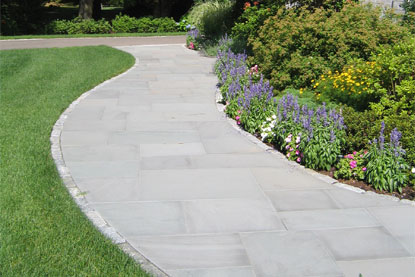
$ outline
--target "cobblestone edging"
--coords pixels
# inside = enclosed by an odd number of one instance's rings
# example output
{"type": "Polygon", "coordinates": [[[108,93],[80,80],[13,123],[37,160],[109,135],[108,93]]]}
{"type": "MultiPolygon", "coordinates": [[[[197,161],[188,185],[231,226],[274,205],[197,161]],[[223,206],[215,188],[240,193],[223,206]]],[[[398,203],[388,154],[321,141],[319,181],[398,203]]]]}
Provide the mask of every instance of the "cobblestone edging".
{"type": "Polygon", "coordinates": [[[154,276],[164,277],[168,275],[156,265],[154,264],[135,248],[107,222],[103,218],[100,213],[90,207],[82,191],[78,187],[74,181],[68,168],[65,163],[62,153],[60,140],[65,121],[69,115],[81,101],[93,93],[99,88],[126,74],[134,69],[138,66],[139,61],[136,59],[135,64],[128,70],[102,83],[90,90],[84,93],[78,98],[70,104],[68,108],[63,112],[53,127],[50,138],[51,146],[51,153],[60,176],[73,199],[82,211],[95,226],[97,229],[137,262],[139,263],[142,269],[154,276]]]}
{"type": "Polygon", "coordinates": [[[288,161],[284,155],[276,149],[269,146],[264,143],[256,137],[242,129],[234,120],[226,115],[224,111],[225,106],[220,103],[222,98],[221,93],[218,88],[216,91],[216,102],[218,111],[222,113],[223,116],[233,128],[237,130],[239,134],[245,137],[250,141],[267,152],[275,156],[279,159],[284,160],[293,168],[305,171],[309,174],[323,181],[332,185],[352,191],[356,193],[371,195],[378,197],[382,199],[386,199],[408,205],[415,206],[415,201],[404,199],[400,199],[397,197],[386,195],[379,194],[371,191],[366,191],[362,189],[346,184],[342,183],[335,179],[317,172],[311,169],[306,168],[302,165],[299,164],[294,161],[288,161]]]}

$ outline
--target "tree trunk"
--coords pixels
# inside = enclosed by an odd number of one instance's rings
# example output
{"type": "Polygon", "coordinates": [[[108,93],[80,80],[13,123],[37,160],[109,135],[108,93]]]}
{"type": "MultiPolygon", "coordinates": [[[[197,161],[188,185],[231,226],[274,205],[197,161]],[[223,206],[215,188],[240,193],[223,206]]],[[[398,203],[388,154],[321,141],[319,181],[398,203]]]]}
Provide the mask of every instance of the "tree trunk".
{"type": "Polygon", "coordinates": [[[156,17],[170,17],[171,15],[171,9],[173,5],[176,1],[172,0],[159,0],[155,1],[155,7],[154,5],[153,15],[156,17]]]}
{"type": "Polygon", "coordinates": [[[77,15],[83,19],[91,19],[93,14],[93,4],[94,0],[80,0],[79,3],[79,14],[77,15]]]}
{"type": "Polygon", "coordinates": [[[93,17],[95,20],[99,20],[102,16],[102,12],[101,8],[102,0],[93,0],[93,17]]]}

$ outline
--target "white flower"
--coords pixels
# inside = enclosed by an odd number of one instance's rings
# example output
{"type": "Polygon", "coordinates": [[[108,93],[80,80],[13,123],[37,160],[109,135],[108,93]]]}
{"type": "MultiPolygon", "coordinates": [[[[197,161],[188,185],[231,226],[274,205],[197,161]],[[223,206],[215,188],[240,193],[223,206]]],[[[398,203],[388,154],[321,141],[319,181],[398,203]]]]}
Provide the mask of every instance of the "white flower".
{"type": "Polygon", "coordinates": [[[267,121],[271,121],[271,118],[267,117],[266,119],[267,121]]]}
{"type": "Polygon", "coordinates": [[[276,127],[275,126],[272,122],[269,126],[272,128],[276,127]]]}
{"type": "Polygon", "coordinates": [[[413,167],[411,171],[414,175],[415,173],[415,167],[413,167]]]}
{"type": "Polygon", "coordinates": [[[275,120],[277,118],[275,114],[271,116],[273,117],[272,118],[275,120]]]}
{"type": "Polygon", "coordinates": [[[301,139],[300,136],[297,136],[296,140],[296,144],[300,143],[301,139]]]}

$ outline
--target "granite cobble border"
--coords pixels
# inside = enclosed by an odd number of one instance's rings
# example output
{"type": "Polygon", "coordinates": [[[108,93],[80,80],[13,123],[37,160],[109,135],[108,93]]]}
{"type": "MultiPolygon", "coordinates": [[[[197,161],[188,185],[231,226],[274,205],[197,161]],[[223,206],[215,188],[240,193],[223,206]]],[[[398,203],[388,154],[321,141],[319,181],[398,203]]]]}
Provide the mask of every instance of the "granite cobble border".
{"type": "Polygon", "coordinates": [[[78,206],[82,211],[98,230],[126,253],[138,263],[139,263],[142,269],[154,276],[161,277],[169,276],[165,272],[138,251],[113,227],[106,221],[103,218],[100,213],[91,207],[88,202],[83,193],[76,184],[72,177],[69,169],[66,165],[63,157],[60,140],[65,121],[70,113],[71,113],[80,102],[101,87],[124,75],[138,67],[139,61],[137,58],[135,64],[128,70],[98,85],[92,89],[84,93],[69,105],[68,107],[61,115],[54,125],[50,137],[52,157],[55,163],[56,167],[63,182],[68,191],[78,206]]]}

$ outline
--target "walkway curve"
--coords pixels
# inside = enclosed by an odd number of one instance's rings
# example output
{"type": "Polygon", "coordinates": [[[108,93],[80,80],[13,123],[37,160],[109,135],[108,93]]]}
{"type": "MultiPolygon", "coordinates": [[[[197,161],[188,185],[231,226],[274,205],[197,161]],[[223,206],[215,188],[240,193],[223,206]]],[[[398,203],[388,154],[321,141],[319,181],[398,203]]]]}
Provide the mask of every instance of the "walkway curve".
{"type": "Polygon", "coordinates": [[[214,96],[216,79],[212,72],[213,59],[202,57],[180,45],[128,46],[118,48],[134,55],[139,60],[136,66],[121,76],[101,85],[77,100],[61,118],[52,134],[52,149],[55,159],[62,153],[64,158],[57,165],[72,194],[95,225],[125,249],[136,250],[157,266],[144,265],[156,275],[187,276],[357,276],[411,276],[415,263],[415,207],[402,202],[368,193],[358,193],[336,186],[311,174],[280,156],[269,153],[232,127],[217,109],[214,96]]]}

